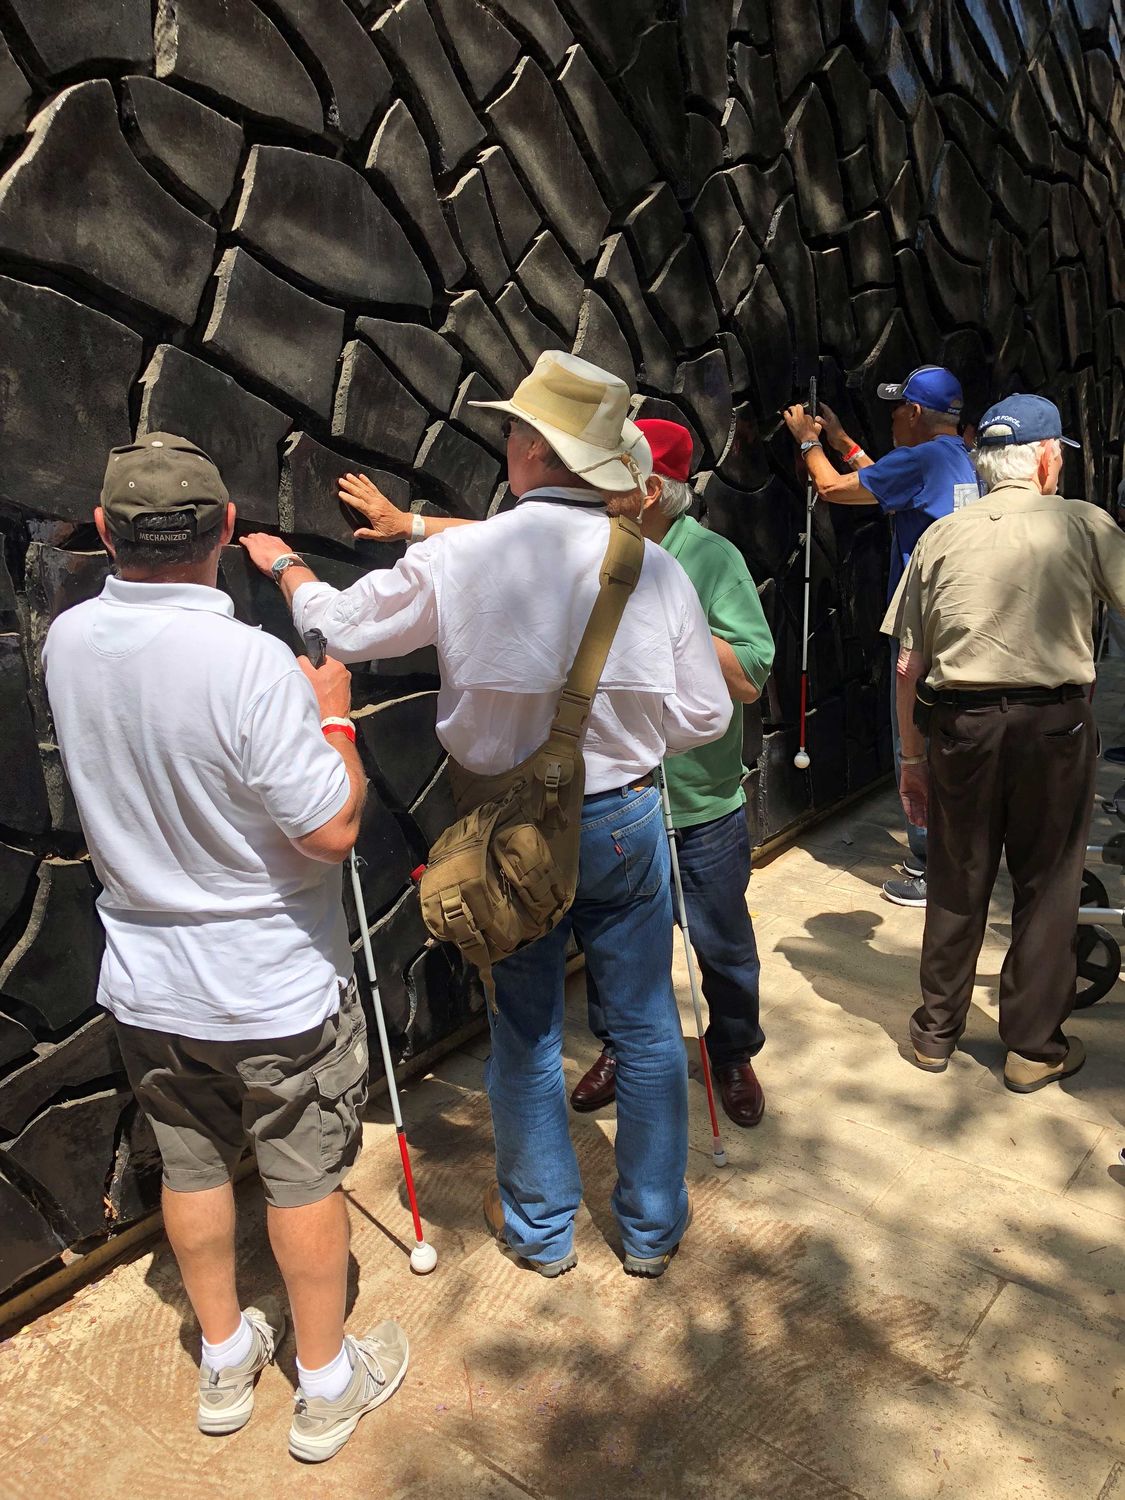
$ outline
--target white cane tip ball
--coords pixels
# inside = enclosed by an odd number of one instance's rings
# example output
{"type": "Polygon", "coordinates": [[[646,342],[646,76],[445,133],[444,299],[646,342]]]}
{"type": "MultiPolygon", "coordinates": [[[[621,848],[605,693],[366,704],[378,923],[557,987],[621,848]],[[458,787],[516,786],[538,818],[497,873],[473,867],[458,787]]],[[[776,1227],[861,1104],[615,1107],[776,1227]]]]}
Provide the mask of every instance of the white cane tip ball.
{"type": "Polygon", "coordinates": [[[726,1167],[728,1158],[725,1151],[713,1152],[713,1160],[716,1167],[726,1167]]]}
{"type": "Polygon", "coordinates": [[[436,1267],[438,1258],[436,1250],[427,1241],[416,1245],[410,1255],[410,1268],[415,1274],[424,1275],[433,1271],[436,1267]]]}
{"type": "Polygon", "coordinates": [[[794,755],[794,764],[797,769],[803,770],[808,768],[810,764],[810,757],[806,750],[801,749],[794,755]]]}

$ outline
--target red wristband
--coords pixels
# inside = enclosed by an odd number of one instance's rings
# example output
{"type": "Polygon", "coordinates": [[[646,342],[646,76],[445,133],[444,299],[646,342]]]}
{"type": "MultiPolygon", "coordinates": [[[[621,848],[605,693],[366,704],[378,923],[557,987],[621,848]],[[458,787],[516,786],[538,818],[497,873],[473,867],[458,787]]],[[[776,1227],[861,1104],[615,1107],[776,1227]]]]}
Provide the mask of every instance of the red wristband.
{"type": "Polygon", "coordinates": [[[354,727],[350,725],[340,724],[329,724],[322,727],[322,732],[326,737],[332,734],[344,734],[354,745],[356,742],[356,733],[354,727]]]}
{"type": "Polygon", "coordinates": [[[843,455],[843,461],[847,463],[851,462],[864,451],[859,443],[855,443],[849,451],[843,455]]]}

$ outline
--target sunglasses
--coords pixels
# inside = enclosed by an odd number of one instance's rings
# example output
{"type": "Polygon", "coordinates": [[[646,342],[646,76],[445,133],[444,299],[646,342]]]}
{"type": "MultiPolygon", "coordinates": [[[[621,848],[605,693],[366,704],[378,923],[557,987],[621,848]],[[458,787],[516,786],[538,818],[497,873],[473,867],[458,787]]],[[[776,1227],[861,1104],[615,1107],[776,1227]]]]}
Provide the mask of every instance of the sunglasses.
{"type": "Polygon", "coordinates": [[[511,436],[514,431],[526,425],[516,418],[508,416],[503,419],[501,430],[504,440],[507,441],[511,436]]]}

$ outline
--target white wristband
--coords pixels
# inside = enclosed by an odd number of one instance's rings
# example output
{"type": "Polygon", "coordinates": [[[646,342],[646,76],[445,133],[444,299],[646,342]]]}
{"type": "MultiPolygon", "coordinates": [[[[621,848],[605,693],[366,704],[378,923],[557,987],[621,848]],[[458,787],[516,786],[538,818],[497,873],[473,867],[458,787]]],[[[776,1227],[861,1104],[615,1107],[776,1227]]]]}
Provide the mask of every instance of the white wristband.
{"type": "Polygon", "coordinates": [[[419,513],[414,513],[412,517],[410,543],[415,543],[426,539],[425,522],[425,518],[419,513]]]}
{"type": "Polygon", "coordinates": [[[331,716],[321,719],[321,726],[322,729],[332,726],[347,728],[354,728],[351,717],[345,717],[331,716]]]}

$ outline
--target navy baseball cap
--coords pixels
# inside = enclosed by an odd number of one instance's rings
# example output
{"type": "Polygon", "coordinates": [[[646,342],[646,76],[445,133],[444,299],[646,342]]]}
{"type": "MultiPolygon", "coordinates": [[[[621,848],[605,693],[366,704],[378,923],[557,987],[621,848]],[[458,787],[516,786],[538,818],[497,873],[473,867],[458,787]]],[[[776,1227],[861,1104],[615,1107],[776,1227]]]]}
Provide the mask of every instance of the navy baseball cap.
{"type": "Polygon", "coordinates": [[[913,370],[904,382],[878,384],[877,393],[881,399],[894,402],[905,401],[954,417],[960,417],[963,406],[963,392],[960,382],[948,369],[935,366],[924,366],[913,370]]]}
{"type": "Polygon", "coordinates": [[[1073,448],[1080,448],[1080,443],[1062,435],[1061,416],[1058,407],[1048,399],[1034,395],[1014,394],[989,408],[982,416],[977,428],[976,443],[977,447],[1023,444],[1053,439],[1073,448]]]}

